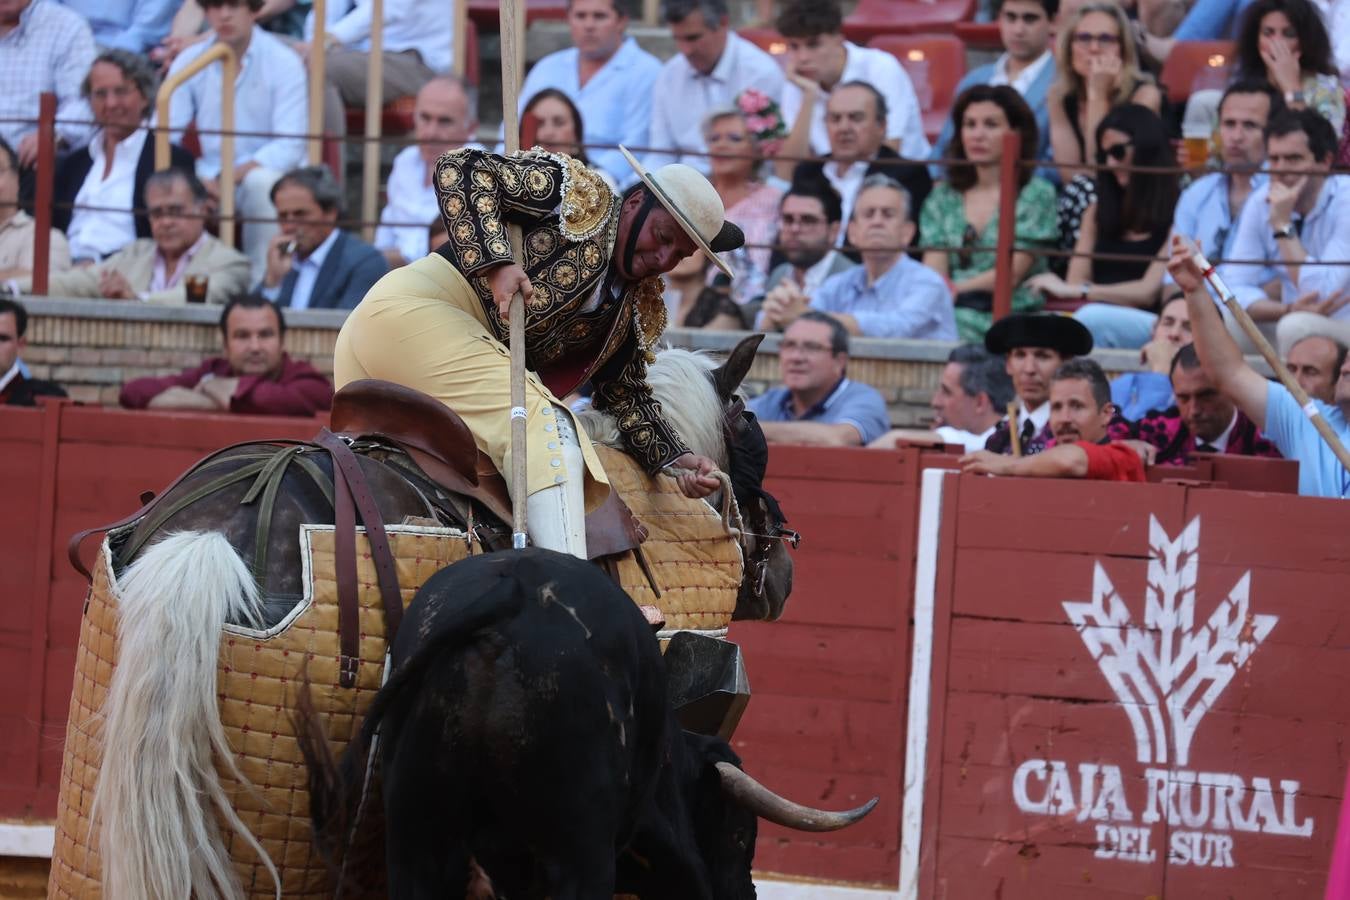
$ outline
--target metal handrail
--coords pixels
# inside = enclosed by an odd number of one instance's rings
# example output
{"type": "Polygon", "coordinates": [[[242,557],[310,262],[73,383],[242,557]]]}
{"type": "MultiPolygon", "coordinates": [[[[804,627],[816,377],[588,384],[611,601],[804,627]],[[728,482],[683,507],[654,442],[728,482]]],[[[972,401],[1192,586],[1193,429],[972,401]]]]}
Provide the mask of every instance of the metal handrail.
{"type": "Polygon", "coordinates": [[[374,222],[378,214],[377,206],[379,182],[380,140],[382,133],[383,89],[383,0],[372,0],[371,16],[370,47],[368,58],[367,91],[365,113],[365,143],[363,149],[362,192],[362,237],[368,243],[373,243],[375,230],[374,222]]]}
{"type": "Polygon", "coordinates": [[[171,96],[185,81],[216,61],[220,61],[224,69],[221,91],[221,169],[219,178],[220,198],[220,240],[227,245],[234,245],[235,172],[234,148],[235,88],[239,70],[239,60],[233,49],[224,43],[216,42],[181,70],[169,76],[161,85],[156,100],[157,122],[155,133],[155,170],[159,171],[169,168],[171,163],[169,117],[171,96]]]}

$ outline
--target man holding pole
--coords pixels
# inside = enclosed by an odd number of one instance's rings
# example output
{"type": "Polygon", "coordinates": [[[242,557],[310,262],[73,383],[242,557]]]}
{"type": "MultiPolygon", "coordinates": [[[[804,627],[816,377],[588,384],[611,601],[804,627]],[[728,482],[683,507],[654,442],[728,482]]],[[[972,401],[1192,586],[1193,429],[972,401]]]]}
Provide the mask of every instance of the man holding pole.
{"type": "MultiPolygon", "coordinates": [[[[1189,247],[1182,236],[1173,236],[1169,272],[1186,293],[1195,348],[1204,367],[1214,383],[1274,444],[1284,457],[1299,460],[1299,491],[1300,495],[1339,498],[1350,496],[1350,473],[1343,461],[1350,432],[1345,413],[1350,407],[1350,378],[1346,378],[1344,365],[1335,391],[1335,406],[1309,399],[1280,365],[1269,345],[1262,340],[1258,345],[1278,374],[1294,387],[1265,379],[1246,363],[1205,286],[1208,264],[1189,247]],[[1313,416],[1320,418],[1330,431],[1324,435],[1313,416]]],[[[1246,319],[1246,313],[1238,306],[1233,315],[1246,319]]]]}
{"type": "Polygon", "coordinates": [[[334,354],[337,387],[358,379],[379,378],[415,388],[447,404],[466,421],[480,449],[505,473],[510,471],[511,416],[522,413],[526,424],[527,496],[512,498],[527,505],[530,535],[536,545],[585,557],[584,511],[597,507],[608,493],[606,476],[587,439],[559,399],[589,379],[596,408],[614,414],[627,450],[652,473],[671,468],[686,496],[704,497],[717,488],[712,461],[692,453],[664,418],[645,380],[647,365],[666,322],[660,275],[699,250],[722,266],[716,255],[743,245],[741,230],[724,220],[723,204],[705,177],[688,166],[673,164],[648,173],[625,149],[624,154],[642,180],[620,198],[598,174],[565,155],[536,151],[501,156],[474,149],[460,149],[441,156],[433,176],[449,240],[435,252],[391,273],[378,282],[343,325],[334,354]],[[517,290],[525,302],[526,390],[520,413],[510,404],[507,310],[517,290]],[[509,224],[523,228],[523,265],[514,260],[507,234],[509,224]]]}

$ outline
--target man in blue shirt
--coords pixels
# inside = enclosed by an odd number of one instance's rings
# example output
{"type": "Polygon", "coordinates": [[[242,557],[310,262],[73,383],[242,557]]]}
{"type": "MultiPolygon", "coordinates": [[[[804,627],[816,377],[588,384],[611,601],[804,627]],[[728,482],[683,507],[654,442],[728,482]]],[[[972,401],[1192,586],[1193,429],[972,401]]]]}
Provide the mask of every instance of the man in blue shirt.
{"type": "MultiPolygon", "coordinates": [[[[1350,497],[1350,473],[1341,464],[1290,392],[1280,383],[1266,380],[1248,365],[1226,327],[1217,306],[1206,289],[1199,264],[1178,236],[1174,236],[1169,272],[1186,293],[1195,348],[1206,371],[1216,386],[1263,432],[1284,457],[1299,461],[1299,495],[1334,498],[1350,497]]],[[[1345,415],[1350,405],[1350,366],[1343,366],[1334,397],[1336,405],[1310,401],[1343,444],[1350,445],[1350,428],[1345,415]]]]}
{"type": "Polygon", "coordinates": [[[759,419],[768,442],[836,446],[859,446],[875,440],[889,428],[889,417],[885,402],[880,393],[870,386],[846,378],[849,334],[833,317],[809,310],[787,328],[779,348],[779,362],[783,386],[773,388],[750,401],[749,408],[759,419]]]}
{"type": "MultiPolygon", "coordinates": [[[[1266,184],[1267,176],[1259,171],[1266,157],[1264,130],[1273,117],[1286,109],[1282,96],[1267,80],[1250,78],[1237,81],[1226,89],[1219,104],[1219,133],[1222,168],[1196,179],[1180,195],[1174,213],[1173,232],[1195,237],[1210,260],[1240,258],[1233,253],[1237,238],[1236,226],[1249,196],[1266,184]]],[[[1090,303],[1077,310],[1076,317],[1092,332],[1095,346],[1106,348],[1131,348],[1145,346],[1158,318],[1151,311],[1112,304],[1090,303]]],[[[1169,276],[1164,278],[1163,297],[1181,296],[1169,276]]]]}
{"type": "MultiPolygon", "coordinates": [[[[1039,158],[1048,159],[1050,155],[1047,95],[1056,75],[1056,68],[1051,47],[1054,20],[1059,8],[1059,0],[995,0],[994,14],[1005,51],[997,60],[971,70],[958,83],[953,96],[958,97],[967,89],[976,85],[1009,85],[1019,92],[1034,112],[1040,134],[1039,158]]],[[[955,126],[950,119],[944,124],[934,149],[932,159],[944,159],[955,126]]],[[[946,174],[942,166],[933,166],[933,177],[940,178],[946,174]]]]}
{"type": "Polygon", "coordinates": [[[885,175],[868,175],[859,190],[848,229],[849,244],[861,252],[862,265],[828,278],[811,300],[810,308],[833,315],[851,334],[872,337],[923,339],[956,341],[957,335],[950,289],[940,274],[909,257],[905,252],[916,232],[908,193],[899,183],[885,175]]]}
{"type": "Polygon", "coordinates": [[[628,0],[568,0],[567,15],[573,46],[545,56],[529,72],[519,93],[520,112],[539,90],[552,87],[567,95],[581,112],[591,167],[604,170],[619,186],[627,185],[637,178],[616,146],[621,144],[636,148],[648,148],[654,86],[663,65],[625,33],[629,21],[628,0]]]}

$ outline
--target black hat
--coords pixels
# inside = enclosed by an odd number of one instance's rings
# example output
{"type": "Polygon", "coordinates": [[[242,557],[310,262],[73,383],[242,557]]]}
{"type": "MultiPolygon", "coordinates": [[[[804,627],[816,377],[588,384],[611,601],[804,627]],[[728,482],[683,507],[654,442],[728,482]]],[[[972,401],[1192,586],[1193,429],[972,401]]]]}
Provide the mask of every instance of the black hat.
{"type": "Polygon", "coordinates": [[[998,321],[985,334],[985,347],[990,353],[1002,356],[1019,347],[1042,347],[1052,349],[1065,358],[1088,355],[1093,347],[1093,339],[1090,331],[1077,320],[1069,316],[1054,314],[1012,314],[998,321]]]}

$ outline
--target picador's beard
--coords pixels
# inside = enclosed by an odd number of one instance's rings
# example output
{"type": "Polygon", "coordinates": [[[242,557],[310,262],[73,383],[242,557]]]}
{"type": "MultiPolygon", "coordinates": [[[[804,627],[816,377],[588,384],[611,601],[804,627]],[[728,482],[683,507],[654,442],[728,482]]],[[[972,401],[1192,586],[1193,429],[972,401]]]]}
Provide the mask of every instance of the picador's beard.
{"type": "Polygon", "coordinates": [[[637,244],[646,220],[655,204],[656,199],[650,190],[644,189],[644,199],[636,214],[632,224],[623,249],[622,266],[625,277],[632,277],[633,263],[637,244]]]}

